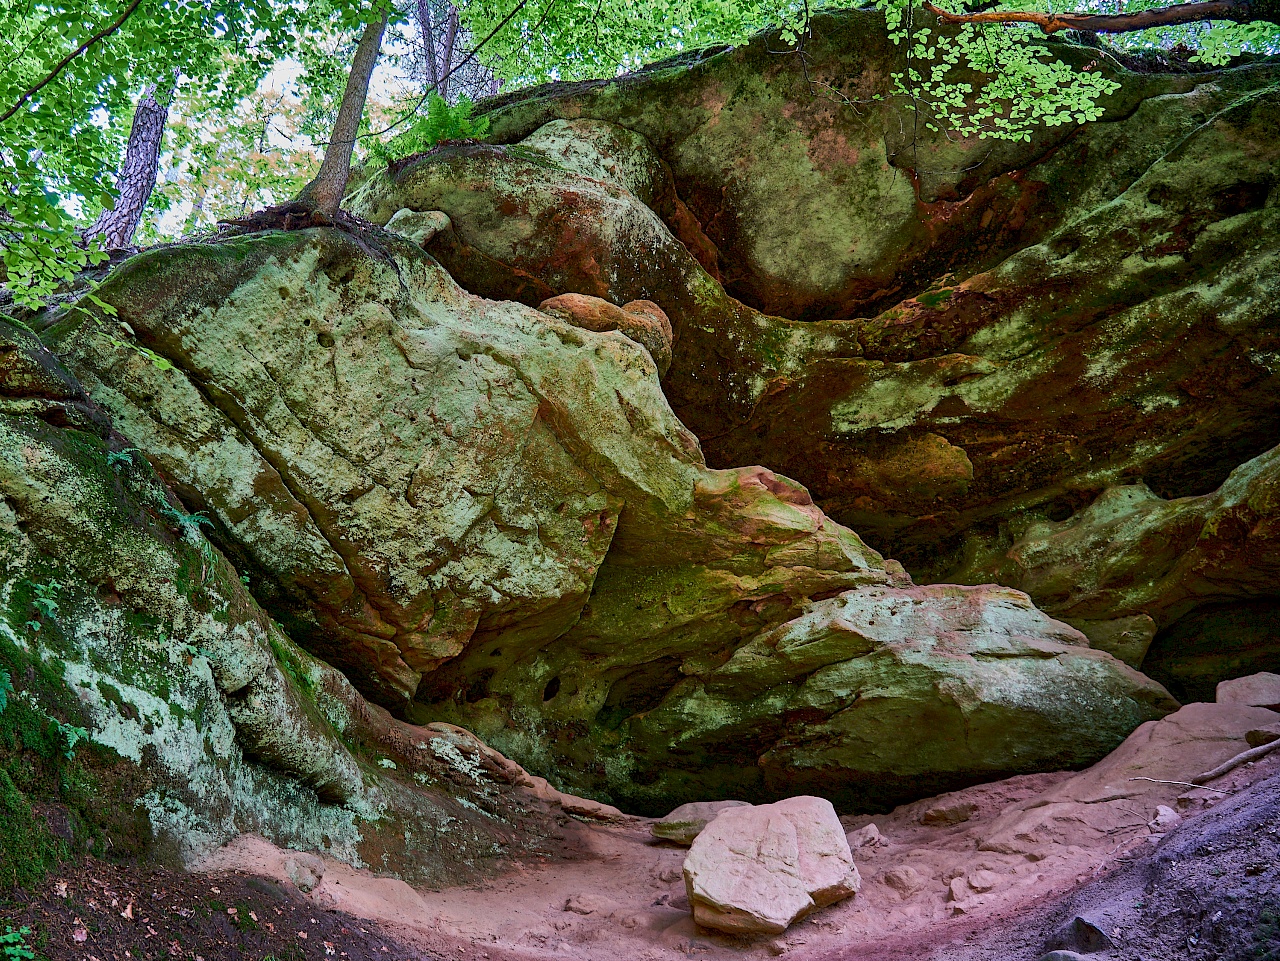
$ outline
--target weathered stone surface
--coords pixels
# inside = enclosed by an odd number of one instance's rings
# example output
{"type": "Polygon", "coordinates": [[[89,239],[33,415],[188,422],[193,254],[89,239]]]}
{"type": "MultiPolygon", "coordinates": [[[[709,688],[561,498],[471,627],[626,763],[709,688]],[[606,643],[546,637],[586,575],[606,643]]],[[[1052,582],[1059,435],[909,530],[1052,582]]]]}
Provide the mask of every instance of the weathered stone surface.
{"type": "Polygon", "coordinates": [[[927,882],[915,869],[908,865],[900,865],[886,871],[882,877],[883,882],[897,892],[902,899],[908,899],[922,889],[927,882]]]}
{"type": "Polygon", "coordinates": [[[1275,713],[1261,707],[1200,702],[1187,705],[1158,721],[1140,725],[1122,745],[1098,763],[1028,800],[1009,805],[984,827],[978,839],[978,850],[1025,856],[1033,861],[1043,858],[1053,845],[1088,845],[1138,826],[1144,829],[1160,802],[1170,802],[1186,789],[1166,782],[1186,782],[1241,752],[1247,732],[1274,722],[1275,713]]]}
{"type": "Polygon", "coordinates": [[[730,808],[748,806],[746,802],[731,800],[721,801],[691,802],[678,807],[652,825],[651,832],[655,837],[686,846],[690,845],[700,832],[722,811],[730,808]]]}
{"type": "Polygon", "coordinates": [[[662,771],[653,787],[668,784],[671,797],[694,790],[692,778],[670,768],[677,758],[698,758],[699,778],[737,796],[753,796],[760,781],[772,791],[817,790],[848,807],[892,804],[911,795],[934,793],[1021,770],[1029,753],[1035,754],[1039,770],[1075,767],[1101,756],[1143,720],[1159,717],[1177,706],[1164,689],[1101,652],[1089,649],[1083,635],[1037,611],[1024,594],[1006,589],[934,586],[905,589],[868,587],[813,604],[806,614],[751,639],[721,665],[687,681],[629,726],[634,751],[652,751],[645,769],[662,771]],[[754,769],[727,763],[723,753],[735,736],[762,746],[754,769]],[[1080,721],[1082,708],[1092,719],[1080,721]]]}
{"type": "Polygon", "coordinates": [[[1280,708],[1280,675],[1265,672],[1218,683],[1215,699],[1217,703],[1234,704],[1274,708],[1280,708]]]}
{"type": "Polygon", "coordinates": [[[578,294],[565,294],[542,302],[537,309],[575,326],[598,332],[618,330],[647,349],[654,361],[660,376],[665,375],[670,366],[672,351],[672,332],[669,320],[664,312],[651,301],[635,301],[625,304],[620,308],[602,299],[578,294]]]}
{"type": "Polygon", "coordinates": [[[438,234],[451,228],[451,223],[447,215],[440,211],[415,211],[406,208],[396,212],[386,224],[386,228],[419,245],[426,245],[438,234]]]}
{"type": "Polygon", "coordinates": [[[423,674],[487,639],[481,667],[458,681],[464,692],[577,623],[610,550],[618,567],[639,565],[699,583],[702,609],[656,609],[643,634],[638,616],[612,626],[623,637],[656,637],[720,619],[730,603],[776,597],[766,613],[708,629],[728,641],[799,610],[804,596],[865,583],[889,583],[902,574],[815,508],[802,488],[757,468],[712,473],[704,468],[698,443],[666,406],[648,353],[627,338],[582,330],[520,305],[488,302],[467,295],[429,258],[404,245],[381,258],[336,230],[261,237],[137,258],[103,289],[146,342],[179,365],[179,375],[157,370],[92,324],[74,321],[55,335],[94,391],[196,505],[207,506],[232,552],[241,554],[312,643],[393,704],[414,693],[423,674]]]}
{"type": "Polygon", "coordinates": [[[721,812],[694,841],[684,865],[685,884],[694,919],[700,925],[739,934],[774,934],[783,932],[791,923],[819,908],[854,895],[861,883],[842,827],[829,800],[800,796],[766,805],[731,808],[721,812]]]}
{"type": "Polygon", "coordinates": [[[943,797],[920,814],[919,821],[922,825],[950,826],[968,821],[977,810],[977,805],[970,801],[943,797]]]}
{"type": "MultiPolygon", "coordinates": [[[[677,346],[664,385],[676,413],[701,439],[712,466],[760,462],[802,481],[825,511],[926,580],[965,580],[970,559],[1008,548],[1032,522],[1063,520],[1109,489],[1141,482],[1168,499],[1209,494],[1237,466],[1273,446],[1280,429],[1280,379],[1269,361],[1279,344],[1280,211],[1274,190],[1280,108],[1273,62],[1192,76],[1122,74],[1105,123],[1043,130],[1024,145],[993,144],[927,134],[911,143],[894,97],[857,111],[814,93],[808,83],[829,84],[865,105],[884,92],[901,51],[886,42],[878,13],[858,11],[818,15],[803,63],[771,54],[768,38],[732,51],[710,52],[615,82],[554,86],[501,99],[492,111],[494,146],[444,149],[371,181],[350,201],[356,211],[380,222],[401,206],[440,206],[453,216],[457,236],[432,248],[466,288],[534,303],[553,293],[578,292],[620,303],[642,297],[657,302],[672,320],[677,346]],[[528,145],[547,138],[560,146],[536,156],[528,145]],[[619,150],[642,175],[619,173],[619,150]]],[[[1090,613],[1089,637],[1131,663],[1139,663],[1160,619],[1139,611],[1090,613]]],[[[1065,47],[1066,56],[1093,57],[1089,49],[1065,47]]],[[[1107,574],[1097,560],[1087,577],[1107,574]]]]}
{"type": "Polygon", "coordinates": [[[759,467],[708,471],[696,441],[667,406],[648,352],[623,336],[579,329],[533,309],[468,296],[418,247],[388,235],[378,249],[337,230],[310,230],[158,251],[134,259],[97,292],[137,331],[138,341],[177,365],[162,372],[83,315],[69,315],[48,332],[94,396],[176,485],[190,508],[208,510],[214,535],[251,575],[258,595],[307,646],[341,666],[361,687],[419,721],[458,723],[564,789],[654,812],[713,795],[765,800],[812,789],[852,804],[884,804],[989,776],[1092,761],[1139,723],[1173,707],[1162,691],[1035,610],[1024,595],[992,588],[913,589],[904,574],[822,513],[802,487],[759,467]]]}
{"type": "MultiPolygon", "coordinates": [[[[1092,504],[1063,521],[1040,520],[1026,524],[1012,545],[984,556],[978,554],[953,573],[961,582],[999,581],[1030,593],[1045,610],[1081,628],[1093,644],[1136,666],[1142,664],[1153,637],[1195,609],[1206,610],[1273,597],[1280,578],[1280,448],[1274,448],[1236,468],[1216,492],[1166,501],[1141,484],[1106,489],[1092,504]]],[[[1205,700],[1213,685],[1207,679],[1240,673],[1231,660],[1243,654],[1251,659],[1239,667],[1280,665],[1280,640],[1264,629],[1265,619],[1246,614],[1250,626],[1235,637],[1201,627],[1211,637],[1212,661],[1198,670],[1191,656],[1181,665],[1167,663],[1175,652],[1156,649],[1158,676],[1173,673],[1181,694],[1187,681],[1177,677],[1194,671],[1205,679],[1184,690],[1205,700]]],[[[1184,656],[1196,653],[1180,643],[1184,656]]]]}
{"type": "Polygon", "coordinates": [[[136,811],[146,823],[138,836],[118,839],[127,848],[189,862],[242,832],[253,832],[294,847],[317,850],[357,865],[376,862],[405,876],[427,881],[484,873],[481,858],[519,829],[536,846],[552,825],[547,806],[519,789],[517,773],[478,761],[470,779],[457,770],[431,731],[414,730],[408,739],[377,716],[339,672],[301,652],[253,600],[226,559],[209,544],[147,460],[121,437],[63,367],[29,335],[0,320],[0,356],[7,371],[35,370],[40,378],[0,381],[0,656],[22,701],[87,731],[90,743],[119,762],[98,769],[97,792],[136,811]],[[401,828],[408,823],[452,828],[442,846],[433,836],[430,855],[401,828]],[[405,783],[373,762],[383,758],[415,780],[405,783]],[[475,806],[505,800],[498,816],[481,815],[475,806]],[[35,606],[36,584],[49,593],[52,609],[35,606]]]}

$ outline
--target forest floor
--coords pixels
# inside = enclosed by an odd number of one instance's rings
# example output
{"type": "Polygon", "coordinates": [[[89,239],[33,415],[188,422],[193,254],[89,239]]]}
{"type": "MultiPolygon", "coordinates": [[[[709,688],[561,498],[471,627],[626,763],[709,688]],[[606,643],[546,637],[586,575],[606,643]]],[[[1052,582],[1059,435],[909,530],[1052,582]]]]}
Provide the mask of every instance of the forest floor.
{"type": "MultiPolygon", "coordinates": [[[[0,902],[0,930],[29,928],[22,941],[38,957],[58,961],[363,961],[370,959],[414,961],[431,957],[383,935],[376,925],[343,914],[320,910],[293,886],[254,876],[210,876],[89,858],[64,864],[37,892],[16,892],[0,902]]],[[[26,956],[8,953],[0,940],[0,958],[16,961],[26,956]]]]}
{"type": "MultiPolygon", "coordinates": [[[[650,838],[648,819],[630,818],[613,826],[570,822],[563,858],[538,859],[480,884],[429,891],[327,859],[311,859],[321,874],[309,894],[293,886],[289,866],[297,856],[252,836],[239,837],[190,874],[92,859],[62,865],[39,889],[0,900],[0,927],[30,928],[24,942],[48,961],[336,961],[378,959],[401,961],[673,961],[694,956],[709,961],[760,961],[781,956],[798,961],[1035,961],[1054,947],[1076,951],[1096,961],[1280,961],[1280,750],[1196,789],[1183,782],[1243,748],[1245,732],[1276,715],[1258,709],[1198,704],[1138,731],[1125,745],[1087,771],[1020,776],[901,806],[889,814],[843,818],[864,883],[858,896],[807,917],[778,938],[732,939],[694,926],[680,873],[686,849],[650,838]]],[[[0,961],[26,958],[6,951],[0,939],[0,961]]]]}

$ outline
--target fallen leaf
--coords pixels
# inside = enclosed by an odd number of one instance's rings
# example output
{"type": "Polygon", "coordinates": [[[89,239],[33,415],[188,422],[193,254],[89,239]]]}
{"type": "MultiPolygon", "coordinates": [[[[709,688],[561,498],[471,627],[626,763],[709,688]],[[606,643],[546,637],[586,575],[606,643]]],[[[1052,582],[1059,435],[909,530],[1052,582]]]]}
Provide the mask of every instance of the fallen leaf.
{"type": "Polygon", "coordinates": [[[67,882],[63,881],[58,881],[55,885],[54,892],[56,896],[64,899],[68,897],[67,882]]]}
{"type": "Polygon", "coordinates": [[[133,919],[133,903],[131,900],[121,914],[121,917],[131,920],[133,919]]]}
{"type": "Polygon", "coordinates": [[[73,929],[72,936],[73,940],[77,943],[84,943],[88,938],[88,930],[81,924],[77,922],[77,926],[73,929]]]}

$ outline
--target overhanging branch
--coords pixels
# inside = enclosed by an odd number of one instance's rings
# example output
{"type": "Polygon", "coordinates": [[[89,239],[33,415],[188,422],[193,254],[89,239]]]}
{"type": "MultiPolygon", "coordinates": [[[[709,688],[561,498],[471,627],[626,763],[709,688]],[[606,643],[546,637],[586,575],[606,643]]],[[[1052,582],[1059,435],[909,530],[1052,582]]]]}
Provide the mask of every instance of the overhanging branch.
{"type": "Polygon", "coordinates": [[[14,114],[40,90],[58,76],[66,66],[96,43],[104,39],[121,27],[139,6],[142,0],[133,0],[114,22],[89,38],[59,62],[45,77],[22,94],[18,99],[0,118],[0,124],[6,121],[14,114]]]}
{"type": "Polygon", "coordinates": [[[1047,34],[1069,29],[1099,33],[1126,33],[1157,27],[1171,26],[1215,20],[1239,23],[1260,22],[1280,23],[1280,3],[1275,0],[1216,0],[1179,4],[1122,14],[1096,14],[1011,11],[988,11],[968,13],[953,13],[925,0],[923,7],[948,24],[983,23],[1028,23],[1038,27],[1047,34]]]}

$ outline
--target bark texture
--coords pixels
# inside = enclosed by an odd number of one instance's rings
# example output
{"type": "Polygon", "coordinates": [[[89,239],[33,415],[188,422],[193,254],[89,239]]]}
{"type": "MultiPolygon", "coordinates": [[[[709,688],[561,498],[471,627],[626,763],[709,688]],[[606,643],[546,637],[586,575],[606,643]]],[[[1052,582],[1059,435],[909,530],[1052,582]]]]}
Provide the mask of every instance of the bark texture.
{"type": "Polygon", "coordinates": [[[367,25],[358,45],[329,144],[326,149],[320,170],[316,177],[303,188],[298,200],[329,217],[336,215],[349,178],[351,159],[368,92],[371,77],[380,53],[382,38],[388,22],[388,13],[384,6],[379,20],[367,25]]]}
{"type": "Polygon", "coordinates": [[[104,246],[109,249],[129,247],[157,181],[159,159],[172,91],[161,100],[157,98],[155,85],[150,85],[136,107],[124,159],[116,185],[118,196],[114,208],[104,210],[86,232],[86,240],[101,237],[104,246]]]}

